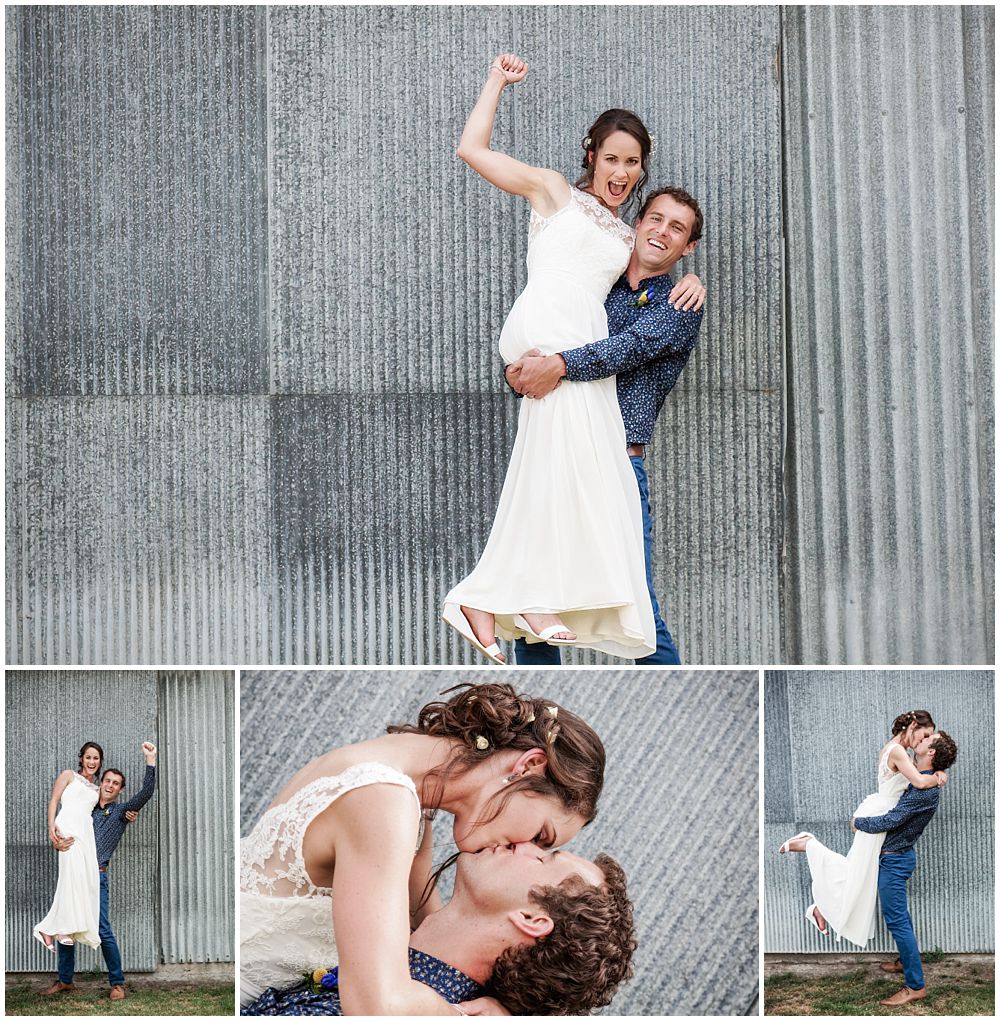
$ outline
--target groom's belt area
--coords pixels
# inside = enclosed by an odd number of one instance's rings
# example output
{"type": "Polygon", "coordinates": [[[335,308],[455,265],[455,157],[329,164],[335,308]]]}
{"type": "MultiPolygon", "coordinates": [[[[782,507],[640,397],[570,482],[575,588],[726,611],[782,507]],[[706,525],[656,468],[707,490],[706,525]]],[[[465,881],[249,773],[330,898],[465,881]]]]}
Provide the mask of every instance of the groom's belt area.
{"type": "Polygon", "coordinates": [[[103,867],[99,867],[99,872],[103,873],[107,873],[109,869],[105,866],[103,867]]]}
{"type": "Polygon", "coordinates": [[[645,446],[642,444],[632,444],[628,446],[627,451],[629,456],[645,457],[645,446]]]}

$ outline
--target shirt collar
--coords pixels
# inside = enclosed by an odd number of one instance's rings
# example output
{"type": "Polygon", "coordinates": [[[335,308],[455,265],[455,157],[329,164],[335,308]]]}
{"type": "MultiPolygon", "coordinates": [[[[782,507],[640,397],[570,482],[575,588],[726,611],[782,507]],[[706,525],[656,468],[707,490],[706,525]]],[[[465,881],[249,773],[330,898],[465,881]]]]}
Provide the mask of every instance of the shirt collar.
{"type": "Polygon", "coordinates": [[[634,291],[628,281],[627,275],[623,273],[619,279],[618,285],[630,294],[638,294],[645,290],[648,285],[655,284],[660,281],[664,281],[668,288],[672,289],[673,283],[671,275],[667,273],[651,277],[640,279],[638,286],[634,291]]]}

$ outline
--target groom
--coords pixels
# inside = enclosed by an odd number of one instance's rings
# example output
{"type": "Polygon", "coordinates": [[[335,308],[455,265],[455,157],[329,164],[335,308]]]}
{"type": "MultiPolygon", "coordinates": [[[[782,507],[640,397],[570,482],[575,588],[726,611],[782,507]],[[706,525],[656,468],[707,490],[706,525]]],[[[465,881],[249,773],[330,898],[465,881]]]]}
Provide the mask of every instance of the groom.
{"type": "MultiPolygon", "coordinates": [[[[592,862],[564,851],[548,852],[528,842],[459,855],[453,897],[446,906],[428,915],[410,937],[410,977],[428,986],[452,1004],[491,994],[513,1015],[586,1014],[609,1003],[619,984],[632,975],[631,958],[635,948],[632,907],[627,897],[624,872],[612,858],[601,854],[592,862]]],[[[340,988],[340,974],[336,971],[324,977],[319,993],[301,985],[285,991],[269,989],[240,1012],[251,1015],[340,1015],[346,1013],[377,1015],[397,1012],[371,989],[340,988]]]]}
{"type": "MultiPolygon", "coordinates": [[[[528,354],[506,368],[507,383],[522,396],[541,399],[564,380],[587,381],[617,375],[616,385],[631,460],[639,488],[643,520],[646,576],[656,629],[656,652],[635,662],[642,665],[680,665],[679,653],[661,614],[652,581],[652,518],[649,502],[649,485],[644,463],[646,445],[651,441],[654,424],[666,397],[676,383],[696,343],[703,312],[678,310],[667,299],[674,286],[670,274],[679,259],[693,252],[703,232],[703,216],[697,201],[680,187],[667,187],[654,192],[644,202],[635,223],[635,244],[628,266],[605,300],[610,337],[547,357],[528,354]]],[[[559,665],[559,647],[517,640],[514,648],[518,665],[559,665]]]]}
{"type": "MultiPolygon", "coordinates": [[[[125,983],[120,950],[109,920],[109,900],[108,867],[110,858],[124,834],[127,823],[134,821],[136,812],[149,801],[155,791],[156,781],[156,747],[147,741],[141,745],[146,764],[143,786],[140,792],[123,804],[117,804],[117,798],[125,786],[125,775],[113,767],[104,770],[101,780],[99,798],[92,812],[92,817],[100,876],[99,931],[102,952],[107,966],[111,1000],[117,1001],[125,999],[125,983]]],[[[57,944],[58,980],[40,994],[46,996],[75,990],[74,980],[75,966],[75,945],[57,944]]],[[[59,851],[65,851],[72,845],[73,839],[60,836],[52,845],[59,851]]]]}
{"type": "MultiPolygon", "coordinates": [[[[852,818],[852,830],[886,834],[879,858],[878,893],[884,919],[896,943],[900,957],[898,962],[882,965],[883,970],[904,974],[904,985],[898,992],[880,1001],[883,1006],[898,1006],[927,997],[919,950],[908,908],[906,884],[916,867],[915,844],[938,808],[941,787],[932,787],[921,790],[908,786],[895,807],[883,816],[852,818]]],[[[939,731],[922,740],[915,749],[914,764],[921,774],[950,769],[957,756],[957,746],[947,733],[939,731]]]]}

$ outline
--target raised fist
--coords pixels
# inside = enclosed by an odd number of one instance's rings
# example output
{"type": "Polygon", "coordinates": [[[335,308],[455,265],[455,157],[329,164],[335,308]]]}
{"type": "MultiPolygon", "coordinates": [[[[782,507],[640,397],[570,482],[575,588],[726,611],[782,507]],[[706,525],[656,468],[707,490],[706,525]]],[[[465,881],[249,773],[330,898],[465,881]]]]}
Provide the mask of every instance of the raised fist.
{"type": "Polygon", "coordinates": [[[491,66],[491,71],[495,70],[502,75],[505,84],[513,84],[522,81],[528,72],[528,65],[513,53],[497,55],[491,66]]]}

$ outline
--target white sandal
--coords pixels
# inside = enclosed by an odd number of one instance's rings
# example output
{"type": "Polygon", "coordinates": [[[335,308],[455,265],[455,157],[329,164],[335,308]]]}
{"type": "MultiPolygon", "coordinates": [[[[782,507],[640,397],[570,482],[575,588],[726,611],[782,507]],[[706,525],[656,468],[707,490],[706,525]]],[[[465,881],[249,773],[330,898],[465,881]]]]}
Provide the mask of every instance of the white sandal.
{"type": "Polygon", "coordinates": [[[578,644],[578,638],[570,639],[555,639],[551,637],[561,632],[571,632],[572,629],[563,624],[547,627],[540,633],[535,631],[522,614],[513,614],[513,625],[538,639],[551,645],[561,645],[570,646],[578,644]]]}
{"type": "Polygon", "coordinates": [[[55,939],[50,943],[45,941],[42,934],[39,932],[34,932],[33,934],[38,941],[51,953],[55,954],[56,952],[55,939]]]}
{"type": "Polygon", "coordinates": [[[507,666],[507,661],[501,657],[502,653],[498,643],[494,641],[490,646],[484,646],[476,636],[471,624],[459,605],[453,604],[446,604],[442,617],[443,621],[455,630],[493,663],[498,665],[507,666]]]}
{"type": "Polygon", "coordinates": [[[815,917],[814,912],[817,906],[813,902],[806,910],[805,917],[822,936],[829,936],[829,926],[825,929],[820,928],[819,924],[815,917]]]}
{"type": "Polygon", "coordinates": [[[815,836],[811,833],[806,831],[802,831],[784,842],[780,847],[778,853],[780,854],[784,854],[789,851],[789,846],[791,842],[803,838],[815,839],[815,836]]]}

